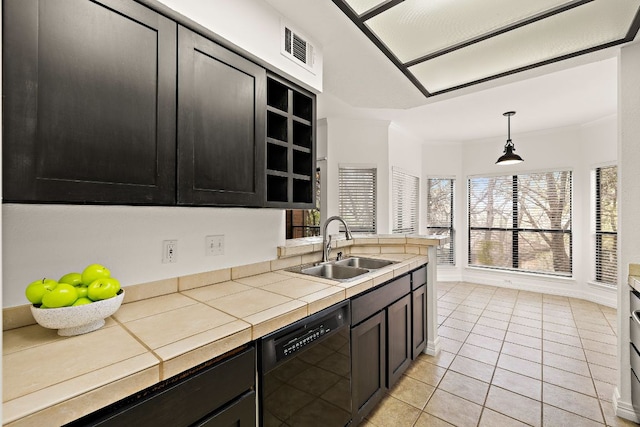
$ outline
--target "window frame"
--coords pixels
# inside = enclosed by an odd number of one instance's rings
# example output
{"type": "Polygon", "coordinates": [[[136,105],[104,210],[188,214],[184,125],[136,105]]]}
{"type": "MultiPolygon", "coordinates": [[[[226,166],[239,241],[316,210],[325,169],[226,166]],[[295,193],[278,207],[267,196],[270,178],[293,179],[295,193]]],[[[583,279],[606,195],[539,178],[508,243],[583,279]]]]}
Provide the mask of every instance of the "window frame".
{"type": "Polygon", "coordinates": [[[455,193],[456,177],[448,176],[428,176],[426,186],[426,225],[427,235],[432,228],[441,232],[436,234],[449,234],[449,249],[442,246],[437,247],[437,264],[441,265],[456,266],[456,259],[455,252],[456,248],[455,241],[455,193]],[[451,195],[449,202],[450,206],[449,226],[430,226],[430,208],[431,191],[431,180],[448,181],[451,195]],[[446,249],[449,254],[444,254],[446,249]]]}
{"type": "MultiPolygon", "coordinates": [[[[615,163],[607,163],[594,166],[592,169],[592,201],[593,205],[592,216],[593,250],[593,260],[592,281],[596,284],[613,288],[618,288],[618,273],[619,261],[617,252],[618,238],[618,219],[617,214],[615,227],[616,231],[604,231],[600,229],[601,221],[599,217],[601,213],[601,199],[600,195],[601,189],[600,182],[602,169],[616,168],[616,199],[618,192],[619,166],[615,163]],[[602,236],[615,236],[616,253],[615,274],[615,282],[613,283],[601,280],[604,275],[602,263],[599,261],[602,257],[602,236]]],[[[616,200],[616,206],[618,204],[618,200],[616,200]]]]}
{"type": "MultiPolygon", "coordinates": [[[[377,223],[378,169],[376,165],[358,164],[338,165],[338,210],[339,214],[345,221],[348,225],[352,233],[377,234],[377,223]],[[370,207],[373,212],[369,216],[371,220],[368,227],[364,227],[349,213],[344,210],[343,203],[344,196],[343,191],[344,186],[342,184],[344,170],[355,171],[355,170],[368,171],[372,177],[372,189],[370,194],[372,197],[372,203],[365,207],[370,207]]],[[[340,223],[340,230],[344,232],[344,227],[340,223]]]]}
{"type": "Polygon", "coordinates": [[[532,274],[538,276],[548,276],[557,278],[574,279],[574,255],[573,247],[574,233],[573,226],[574,220],[573,216],[574,192],[574,172],[572,167],[531,171],[515,171],[504,173],[482,174],[467,176],[467,267],[510,272],[518,274],[532,274]],[[531,228],[518,227],[518,203],[517,180],[518,176],[538,175],[548,173],[562,173],[569,172],[569,216],[571,227],[567,230],[561,229],[531,228]],[[476,179],[501,178],[511,178],[512,193],[511,202],[512,209],[510,227],[471,227],[471,180],[476,179]],[[569,234],[568,251],[570,273],[538,270],[530,270],[517,267],[520,260],[518,259],[520,232],[553,233],[569,234]],[[471,235],[473,231],[510,231],[512,236],[511,249],[511,267],[476,264],[472,264],[472,240],[471,235]]]}
{"type": "Polygon", "coordinates": [[[400,168],[392,167],[392,183],[391,187],[392,193],[392,234],[414,234],[418,233],[419,229],[420,177],[400,168]],[[397,190],[402,187],[404,197],[401,197],[397,190]],[[408,212],[408,219],[404,214],[408,212]]]}

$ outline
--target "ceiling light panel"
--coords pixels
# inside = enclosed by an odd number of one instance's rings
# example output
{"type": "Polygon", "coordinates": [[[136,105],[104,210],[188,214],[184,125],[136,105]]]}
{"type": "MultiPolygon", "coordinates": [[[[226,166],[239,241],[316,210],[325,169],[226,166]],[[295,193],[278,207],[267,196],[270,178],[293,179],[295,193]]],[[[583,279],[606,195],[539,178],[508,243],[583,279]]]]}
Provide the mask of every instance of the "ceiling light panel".
{"type": "MultiPolygon", "coordinates": [[[[544,12],[574,2],[566,0],[547,0],[525,1],[503,0],[406,0],[368,20],[366,24],[372,31],[396,56],[401,62],[405,63],[449,47],[497,30],[511,24],[531,17],[544,12]]],[[[371,1],[360,0],[351,0],[347,3],[375,3],[371,1]]]]}
{"type": "Polygon", "coordinates": [[[640,0],[596,0],[564,12],[437,57],[410,67],[409,70],[430,93],[436,93],[494,77],[565,56],[569,56],[581,51],[624,39],[638,12],[640,0]]]}
{"type": "Polygon", "coordinates": [[[359,16],[365,12],[386,2],[386,0],[347,0],[346,2],[359,16]]]}

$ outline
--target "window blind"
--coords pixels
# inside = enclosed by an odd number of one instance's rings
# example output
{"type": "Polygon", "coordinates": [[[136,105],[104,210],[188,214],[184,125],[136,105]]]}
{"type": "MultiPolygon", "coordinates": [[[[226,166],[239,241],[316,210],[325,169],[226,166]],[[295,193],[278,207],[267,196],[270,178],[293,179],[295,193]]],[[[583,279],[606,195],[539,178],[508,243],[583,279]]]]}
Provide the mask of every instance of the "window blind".
{"type": "Polygon", "coordinates": [[[615,166],[596,168],[595,173],[595,252],[595,280],[602,283],[616,286],[617,282],[617,167],[615,166]]]}
{"type": "Polygon", "coordinates": [[[449,237],[449,242],[445,245],[437,247],[437,261],[439,265],[455,265],[455,259],[454,242],[455,234],[453,226],[454,214],[454,179],[446,178],[428,178],[427,183],[427,233],[441,235],[449,237]]]}
{"type": "Polygon", "coordinates": [[[418,233],[418,215],[419,193],[419,178],[406,173],[394,167],[392,173],[392,200],[393,222],[393,228],[392,233],[418,233]]]}
{"type": "Polygon", "coordinates": [[[348,225],[352,232],[369,233],[376,233],[376,197],[377,191],[376,168],[339,167],[339,213],[348,225]]]}
{"type": "Polygon", "coordinates": [[[571,230],[572,171],[562,170],[558,171],[491,177],[475,177],[468,180],[469,245],[468,260],[470,265],[567,276],[572,274],[572,237],[571,230]]]}

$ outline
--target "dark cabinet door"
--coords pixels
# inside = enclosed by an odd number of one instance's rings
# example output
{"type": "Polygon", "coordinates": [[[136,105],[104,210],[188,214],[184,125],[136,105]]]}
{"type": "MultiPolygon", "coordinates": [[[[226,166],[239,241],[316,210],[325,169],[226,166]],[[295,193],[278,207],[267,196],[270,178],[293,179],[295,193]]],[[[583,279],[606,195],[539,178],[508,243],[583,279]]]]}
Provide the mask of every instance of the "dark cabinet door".
{"type": "Polygon", "coordinates": [[[4,0],[3,5],[3,97],[3,201],[145,204],[170,204],[175,202],[176,39],[176,23],[135,2],[112,0],[66,0],[62,1],[30,0],[4,0]]]}
{"type": "Polygon", "coordinates": [[[401,376],[411,363],[411,323],[412,319],[411,312],[411,295],[409,294],[392,304],[387,309],[387,387],[390,388],[399,380],[401,376]]]}
{"type": "Polygon", "coordinates": [[[178,28],[178,86],[178,204],[254,206],[260,206],[264,203],[265,185],[265,150],[266,70],[219,45],[183,27],[178,28]]]}
{"type": "Polygon", "coordinates": [[[382,311],[351,329],[352,363],[352,395],[353,421],[356,426],[375,406],[382,398],[386,390],[385,382],[386,368],[386,347],[385,342],[386,338],[385,311],[382,311]]]}
{"type": "Polygon", "coordinates": [[[247,393],[238,400],[224,409],[201,421],[190,427],[256,427],[256,393],[252,391],[247,393]]]}
{"type": "Polygon", "coordinates": [[[124,426],[141,427],[179,427],[213,425],[222,426],[254,426],[256,421],[255,378],[256,351],[254,347],[250,347],[209,366],[202,365],[135,394],[66,425],[65,427],[120,427],[124,426]],[[241,417],[240,412],[246,412],[241,417]]]}
{"type": "Polygon", "coordinates": [[[422,286],[412,291],[412,303],[411,307],[412,313],[412,360],[416,359],[426,346],[427,339],[426,326],[427,307],[426,294],[426,285],[422,285],[422,286]]]}

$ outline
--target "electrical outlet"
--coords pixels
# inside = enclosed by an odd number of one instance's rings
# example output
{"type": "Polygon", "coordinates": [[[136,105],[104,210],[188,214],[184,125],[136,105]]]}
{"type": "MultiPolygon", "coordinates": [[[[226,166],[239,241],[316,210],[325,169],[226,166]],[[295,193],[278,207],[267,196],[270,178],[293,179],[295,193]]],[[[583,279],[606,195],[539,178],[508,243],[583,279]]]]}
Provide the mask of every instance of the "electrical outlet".
{"type": "Polygon", "coordinates": [[[205,241],[205,252],[206,256],[220,255],[224,255],[224,235],[209,235],[211,236],[206,236],[205,241]]]}
{"type": "Polygon", "coordinates": [[[163,240],[163,246],[162,263],[177,263],[177,240],[163,240]]]}

